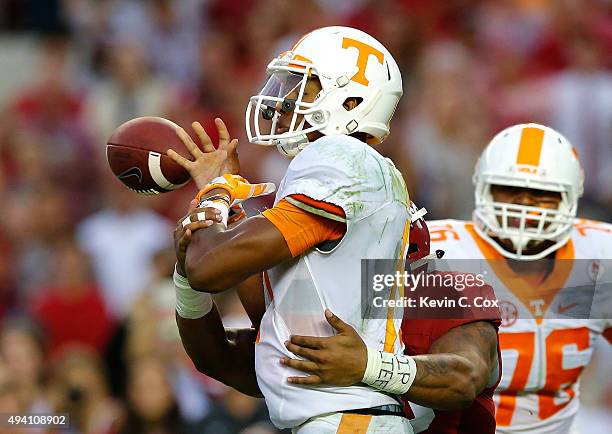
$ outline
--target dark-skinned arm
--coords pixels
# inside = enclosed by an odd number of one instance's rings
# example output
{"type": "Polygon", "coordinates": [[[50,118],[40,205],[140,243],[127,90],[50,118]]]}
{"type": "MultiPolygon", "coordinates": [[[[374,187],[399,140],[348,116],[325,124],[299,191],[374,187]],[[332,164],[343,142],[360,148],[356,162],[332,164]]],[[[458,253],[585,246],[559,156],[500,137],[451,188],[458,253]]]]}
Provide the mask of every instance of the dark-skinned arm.
{"type": "Polygon", "coordinates": [[[417,374],[413,384],[404,397],[410,401],[427,407],[444,410],[455,410],[469,407],[486,386],[498,362],[497,357],[497,332],[492,323],[484,321],[479,321],[455,327],[436,340],[430,347],[430,354],[414,356],[417,366],[417,374]]]}
{"type": "MultiPolygon", "coordinates": [[[[228,330],[223,327],[222,321],[215,306],[203,317],[196,319],[186,319],[177,314],[176,319],[184,348],[198,370],[248,395],[261,396],[256,380],[254,368],[254,346],[256,333],[265,309],[262,275],[254,275],[236,284],[236,290],[255,329],[228,330]]],[[[177,130],[177,134],[193,158],[189,159],[170,149],[167,154],[174,161],[188,171],[199,189],[203,188],[212,179],[224,173],[239,174],[239,162],[236,150],[237,140],[231,140],[227,128],[221,119],[217,118],[215,122],[219,137],[218,146],[214,146],[202,126],[196,121],[192,125],[202,145],[201,150],[181,127],[177,130]]],[[[210,208],[193,210],[199,201],[193,200],[187,215],[202,211],[206,213],[206,221],[194,221],[185,228],[182,224],[183,218],[178,221],[174,236],[177,259],[177,270],[181,276],[188,276],[185,269],[186,251],[192,240],[192,235],[202,232],[214,231],[220,220],[219,211],[210,208]]],[[[230,226],[230,230],[245,222],[243,220],[230,226]]]]}
{"type": "MultiPolygon", "coordinates": [[[[236,289],[244,307],[255,328],[232,330],[225,329],[214,303],[209,313],[198,319],[183,319],[177,312],[176,319],[183,345],[198,371],[251,396],[261,396],[256,380],[254,368],[254,348],[256,333],[265,309],[262,275],[254,275],[239,284],[236,289]]],[[[206,208],[206,221],[193,222],[184,228],[180,221],[174,234],[177,259],[177,270],[180,274],[184,273],[185,252],[193,234],[199,231],[206,231],[217,219],[217,214],[214,209],[206,208]]],[[[196,213],[203,210],[194,210],[193,205],[188,214],[196,213]]]]}
{"type": "Polygon", "coordinates": [[[212,310],[202,318],[196,319],[184,319],[177,314],[176,318],[182,342],[185,349],[198,371],[227,385],[247,395],[258,397],[262,396],[256,381],[254,354],[255,350],[254,346],[256,334],[255,329],[246,329],[234,330],[227,334],[217,310],[214,305],[212,310]]]}
{"type": "Polygon", "coordinates": [[[283,236],[273,224],[263,216],[259,215],[247,219],[240,224],[230,229],[226,229],[220,224],[216,224],[207,229],[194,232],[187,250],[185,269],[189,282],[193,289],[204,292],[213,293],[219,293],[235,286],[249,277],[275,266],[292,258],[291,253],[283,236]]]}
{"type": "MultiPolygon", "coordinates": [[[[420,405],[443,410],[454,410],[468,407],[485,387],[497,363],[497,331],[491,323],[484,321],[478,321],[453,328],[434,342],[430,348],[430,354],[413,357],[417,365],[417,375],[409,391],[403,397],[420,405]]],[[[291,352],[308,360],[301,360],[282,358],[281,363],[295,368],[310,375],[303,377],[290,377],[288,381],[297,384],[353,385],[361,382],[367,363],[367,349],[361,338],[353,328],[328,311],[326,317],[331,326],[339,333],[334,336],[322,337],[292,336],[290,342],[285,345],[291,352]]]]}
{"type": "MultiPolygon", "coordinates": [[[[177,312],[176,319],[183,346],[198,371],[250,396],[260,397],[261,393],[256,382],[254,355],[256,334],[265,308],[263,292],[264,290],[261,275],[254,275],[239,284],[236,288],[242,303],[254,327],[247,329],[225,329],[220,316],[214,304],[210,312],[200,318],[194,319],[182,318],[177,312]]],[[[179,225],[175,238],[177,253],[177,271],[183,271],[181,250],[189,240],[191,233],[185,236],[185,230],[179,225]]],[[[204,226],[205,222],[196,222],[187,227],[191,229],[198,226],[204,226]]]]}

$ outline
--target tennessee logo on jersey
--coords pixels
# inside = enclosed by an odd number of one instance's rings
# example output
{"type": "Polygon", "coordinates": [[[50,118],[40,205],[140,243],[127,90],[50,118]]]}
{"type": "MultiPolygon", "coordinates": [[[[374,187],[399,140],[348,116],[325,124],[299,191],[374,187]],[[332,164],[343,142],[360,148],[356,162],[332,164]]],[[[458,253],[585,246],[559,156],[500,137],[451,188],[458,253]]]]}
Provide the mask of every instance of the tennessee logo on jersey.
{"type": "Polygon", "coordinates": [[[487,265],[487,283],[492,285],[499,300],[502,321],[499,333],[503,367],[502,378],[495,394],[497,431],[501,433],[532,432],[537,434],[569,432],[579,405],[578,399],[580,374],[590,360],[595,340],[602,334],[612,342],[612,321],[609,317],[610,296],[604,292],[588,291],[598,282],[612,282],[611,273],[604,261],[612,258],[612,225],[595,221],[577,219],[568,242],[555,252],[555,261],[544,279],[535,280],[524,274],[517,273],[499,253],[477,234],[471,222],[448,220],[429,222],[432,246],[445,251],[445,259],[474,259],[487,265]]]}

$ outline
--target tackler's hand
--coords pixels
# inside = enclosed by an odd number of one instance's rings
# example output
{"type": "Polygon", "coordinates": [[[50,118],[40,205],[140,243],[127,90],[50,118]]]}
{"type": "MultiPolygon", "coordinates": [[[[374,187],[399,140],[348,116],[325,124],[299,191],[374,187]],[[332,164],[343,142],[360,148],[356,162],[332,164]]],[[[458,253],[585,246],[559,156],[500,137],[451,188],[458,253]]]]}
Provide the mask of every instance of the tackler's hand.
{"type": "Polygon", "coordinates": [[[337,335],[326,337],[300,336],[294,335],[285,343],[286,348],[300,358],[281,357],[280,363],[298,370],[304,372],[307,376],[290,376],[287,381],[294,384],[313,385],[321,384],[326,385],[349,386],[361,382],[367,365],[368,358],[366,345],[354,328],[340,319],[327,309],[325,315],[328,322],[336,331],[337,335]]]}
{"type": "Polygon", "coordinates": [[[177,270],[182,276],[186,276],[184,268],[187,248],[190,242],[193,232],[210,226],[221,221],[221,214],[219,210],[215,208],[196,208],[197,202],[195,199],[191,201],[188,212],[186,216],[178,220],[174,233],[174,242],[175,252],[177,259],[177,270]]]}

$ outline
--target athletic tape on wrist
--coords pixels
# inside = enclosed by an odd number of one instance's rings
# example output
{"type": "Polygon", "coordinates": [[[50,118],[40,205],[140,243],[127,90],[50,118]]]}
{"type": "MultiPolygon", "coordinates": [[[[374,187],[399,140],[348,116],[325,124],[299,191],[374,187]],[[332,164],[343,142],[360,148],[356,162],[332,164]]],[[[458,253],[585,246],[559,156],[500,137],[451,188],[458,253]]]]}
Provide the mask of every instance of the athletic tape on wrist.
{"type": "Polygon", "coordinates": [[[408,391],[415,379],[417,370],[416,363],[412,357],[400,354],[388,353],[367,347],[368,359],[362,382],[384,392],[396,395],[402,395],[408,391]]]}
{"type": "Polygon", "coordinates": [[[175,268],[173,279],[176,290],[176,311],[182,318],[189,319],[198,319],[206,315],[212,310],[213,304],[212,296],[207,293],[196,291],[190,286],[187,278],[179,274],[175,268]]]}
{"type": "Polygon", "coordinates": [[[230,206],[224,201],[220,201],[202,200],[198,206],[200,208],[205,208],[209,207],[217,209],[221,212],[221,222],[226,228],[228,221],[229,216],[229,212],[230,206]]]}
{"type": "MultiPolygon", "coordinates": [[[[215,201],[203,200],[198,204],[198,208],[213,208],[218,209],[221,213],[221,224],[222,222],[226,228],[229,214],[229,206],[223,201],[215,201]]],[[[183,227],[184,227],[193,222],[190,218],[195,215],[195,221],[202,221],[206,220],[206,215],[204,210],[195,214],[186,217],[181,223],[183,227]]]]}

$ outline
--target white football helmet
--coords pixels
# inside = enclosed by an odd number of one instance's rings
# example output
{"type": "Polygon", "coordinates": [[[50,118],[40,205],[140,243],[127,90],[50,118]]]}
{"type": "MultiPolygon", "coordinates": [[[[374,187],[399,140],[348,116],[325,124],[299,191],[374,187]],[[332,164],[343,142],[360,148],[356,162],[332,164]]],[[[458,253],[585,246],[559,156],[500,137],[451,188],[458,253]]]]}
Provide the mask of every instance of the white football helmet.
{"type": "Polygon", "coordinates": [[[381,43],[363,31],[347,27],[334,26],[317,29],[305,35],[288,51],[283,53],[269,63],[267,70],[269,78],[259,94],[251,97],[246,112],[246,128],[249,142],[261,145],[276,145],[280,153],[292,158],[308,144],[307,134],[316,130],[325,135],[366,133],[372,137],[371,144],[381,143],[389,133],[389,124],[403,91],[400,71],[394,59],[381,43]],[[319,78],[322,89],[313,102],[307,103],[302,100],[307,79],[313,75],[319,78]],[[287,131],[279,131],[277,124],[282,112],[294,112],[287,131]],[[343,105],[348,98],[354,98],[360,103],[350,111],[343,105]],[[286,97],[290,94],[298,95],[295,99],[286,97]],[[297,121],[299,115],[303,115],[301,121],[297,121]]]}
{"type": "Polygon", "coordinates": [[[497,134],[484,150],[477,163],[474,177],[476,206],[473,216],[476,232],[505,257],[521,260],[534,260],[542,258],[564,245],[569,239],[577,209],[578,201],[583,192],[584,175],[575,150],[566,138],[551,128],[537,124],[520,124],[508,128],[497,134]],[[542,190],[561,193],[561,200],[557,209],[553,209],[498,202],[494,201],[491,192],[491,185],[510,186],[542,190]],[[531,241],[535,243],[549,240],[553,244],[536,254],[526,255],[523,252],[531,241]],[[492,237],[510,240],[514,250],[509,250],[500,243],[495,241],[492,237]],[[509,219],[517,219],[519,227],[509,225],[509,219]]]}

